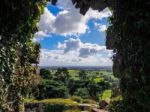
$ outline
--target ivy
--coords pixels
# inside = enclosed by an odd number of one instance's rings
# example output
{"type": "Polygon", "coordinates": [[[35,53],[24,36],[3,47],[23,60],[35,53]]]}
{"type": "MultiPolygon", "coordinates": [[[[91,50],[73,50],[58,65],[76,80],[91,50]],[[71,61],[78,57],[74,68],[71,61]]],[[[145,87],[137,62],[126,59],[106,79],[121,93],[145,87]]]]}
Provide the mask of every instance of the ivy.
{"type": "Polygon", "coordinates": [[[39,52],[39,50],[40,46],[32,41],[34,34],[38,29],[37,26],[37,22],[39,21],[40,17],[44,10],[44,6],[45,6],[47,1],[45,0],[18,0],[14,1],[6,0],[2,0],[4,1],[0,1],[0,53],[0,108],[5,111],[8,112],[18,112],[19,110],[19,106],[21,105],[23,97],[27,94],[28,90],[29,87],[38,82],[38,80],[35,66],[31,66],[34,64],[38,64],[39,52]],[[33,60],[35,61],[31,61],[31,59],[33,60]]]}
{"type": "Polygon", "coordinates": [[[150,40],[148,36],[150,34],[148,28],[149,30],[150,21],[149,23],[148,18],[150,18],[149,13],[147,11],[150,4],[149,4],[148,0],[134,0],[130,1],[130,0],[123,1],[119,0],[115,0],[113,3],[117,5],[110,6],[113,11],[113,16],[110,18],[112,26],[109,26],[110,30],[108,30],[107,37],[112,36],[114,42],[113,47],[115,55],[114,56],[114,64],[113,68],[115,75],[117,75],[120,79],[120,87],[122,91],[123,99],[123,103],[125,108],[122,110],[125,112],[147,112],[150,108],[148,105],[150,105],[150,100],[148,96],[150,95],[149,91],[150,89],[150,75],[149,77],[150,70],[147,68],[150,68],[149,61],[150,63],[150,40]]]}

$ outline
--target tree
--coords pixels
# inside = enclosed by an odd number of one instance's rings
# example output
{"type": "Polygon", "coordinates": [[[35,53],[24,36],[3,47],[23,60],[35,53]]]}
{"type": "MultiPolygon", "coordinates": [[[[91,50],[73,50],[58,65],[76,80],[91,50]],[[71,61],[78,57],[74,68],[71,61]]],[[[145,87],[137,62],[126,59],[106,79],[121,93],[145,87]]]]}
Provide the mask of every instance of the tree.
{"type": "Polygon", "coordinates": [[[87,79],[87,75],[85,71],[83,70],[82,69],[79,73],[79,76],[80,80],[86,80],[87,79]]]}
{"type": "Polygon", "coordinates": [[[77,88],[77,89],[74,94],[74,95],[79,96],[82,98],[87,99],[90,97],[89,92],[86,87],[84,88],[77,88]]]}
{"type": "Polygon", "coordinates": [[[65,68],[58,68],[55,74],[54,75],[54,80],[61,81],[64,83],[66,84],[64,85],[67,85],[70,77],[69,74],[68,70],[65,68]]]}
{"type": "Polygon", "coordinates": [[[90,80],[88,86],[87,84],[87,88],[89,92],[91,98],[93,98],[93,99],[98,101],[99,99],[99,94],[102,94],[103,91],[109,88],[109,83],[103,80],[102,80],[98,82],[93,81],[95,80],[90,80]]]}
{"type": "Polygon", "coordinates": [[[75,91],[76,92],[78,88],[87,88],[87,86],[89,82],[88,80],[76,80],[70,79],[72,80],[69,80],[68,86],[69,92],[71,95],[75,95],[75,91]]]}
{"type": "Polygon", "coordinates": [[[42,83],[38,85],[38,95],[35,97],[38,99],[54,98],[67,98],[69,94],[68,91],[67,87],[61,82],[60,81],[50,80],[42,80],[42,83]]]}
{"type": "Polygon", "coordinates": [[[40,70],[40,76],[44,79],[52,79],[53,77],[50,71],[51,70],[41,69],[40,70]]]}

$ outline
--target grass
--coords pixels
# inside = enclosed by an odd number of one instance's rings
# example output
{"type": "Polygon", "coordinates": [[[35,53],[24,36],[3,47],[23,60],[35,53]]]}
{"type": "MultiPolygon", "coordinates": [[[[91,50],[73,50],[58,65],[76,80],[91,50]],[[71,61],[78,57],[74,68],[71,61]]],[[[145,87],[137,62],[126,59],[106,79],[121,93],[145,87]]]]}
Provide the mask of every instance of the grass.
{"type": "Polygon", "coordinates": [[[100,77],[98,77],[93,80],[97,83],[103,81],[104,79],[100,77]]]}
{"type": "Polygon", "coordinates": [[[72,100],[68,99],[58,98],[54,98],[56,99],[48,99],[40,100],[28,99],[24,99],[24,102],[27,103],[40,103],[53,104],[60,104],[73,106],[77,106],[78,104],[78,103],[72,100]]]}
{"type": "Polygon", "coordinates": [[[102,94],[102,100],[110,100],[112,95],[112,90],[105,90],[102,94]]]}
{"type": "Polygon", "coordinates": [[[68,70],[68,71],[70,75],[73,79],[78,80],[79,78],[78,73],[79,75],[79,70],[75,70],[72,69],[68,70]]]}

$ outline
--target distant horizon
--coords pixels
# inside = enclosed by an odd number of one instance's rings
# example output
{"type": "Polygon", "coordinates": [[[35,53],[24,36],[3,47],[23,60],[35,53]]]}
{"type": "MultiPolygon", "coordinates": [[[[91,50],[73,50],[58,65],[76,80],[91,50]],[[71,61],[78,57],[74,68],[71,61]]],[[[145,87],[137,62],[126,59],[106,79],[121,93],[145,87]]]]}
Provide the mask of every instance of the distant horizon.
{"type": "Polygon", "coordinates": [[[52,69],[65,68],[70,69],[83,70],[101,70],[112,71],[112,66],[43,66],[39,68],[52,69]]]}
{"type": "Polygon", "coordinates": [[[56,65],[52,66],[50,65],[48,66],[39,66],[42,67],[113,67],[111,66],[93,66],[81,65],[56,65]]]}

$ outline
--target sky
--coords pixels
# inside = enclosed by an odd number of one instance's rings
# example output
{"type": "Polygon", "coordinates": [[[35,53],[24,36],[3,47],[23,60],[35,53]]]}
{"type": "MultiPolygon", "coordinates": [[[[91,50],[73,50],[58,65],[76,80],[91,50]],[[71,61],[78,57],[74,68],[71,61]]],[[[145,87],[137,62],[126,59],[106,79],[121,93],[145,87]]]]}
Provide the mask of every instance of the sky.
{"type": "Polygon", "coordinates": [[[41,16],[39,23],[38,22],[39,31],[35,33],[34,37],[34,41],[39,42],[41,45],[40,60],[40,66],[112,66],[112,62],[111,58],[112,56],[112,52],[111,50],[107,50],[105,44],[106,31],[108,26],[109,26],[108,17],[111,16],[111,13],[108,8],[107,8],[100,12],[90,9],[88,11],[84,16],[79,13],[79,9],[74,8],[73,4],[72,4],[71,0],[58,0],[58,3],[54,6],[50,4],[49,2],[45,8],[44,12],[41,16]]]}

